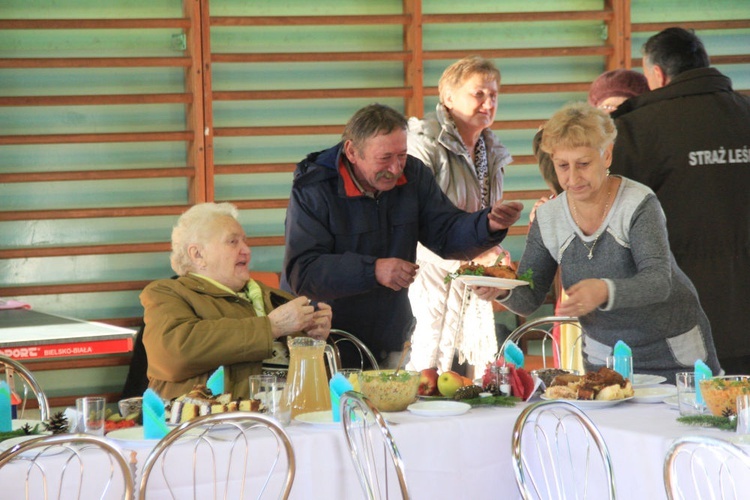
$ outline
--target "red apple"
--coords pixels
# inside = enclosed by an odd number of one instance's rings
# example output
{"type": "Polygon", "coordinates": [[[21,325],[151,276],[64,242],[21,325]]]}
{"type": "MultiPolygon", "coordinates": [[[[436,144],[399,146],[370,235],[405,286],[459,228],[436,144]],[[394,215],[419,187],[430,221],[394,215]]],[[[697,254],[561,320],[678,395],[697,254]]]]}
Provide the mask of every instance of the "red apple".
{"type": "Polygon", "coordinates": [[[453,371],[445,371],[438,378],[438,389],[441,395],[442,395],[451,399],[457,390],[464,385],[461,375],[453,371]]]}
{"type": "Polygon", "coordinates": [[[418,390],[418,395],[429,396],[434,396],[439,394],[437,385],[438,379],[438,372],[436,368],[428,368],[420,371],[420,376],[418,390]]]}

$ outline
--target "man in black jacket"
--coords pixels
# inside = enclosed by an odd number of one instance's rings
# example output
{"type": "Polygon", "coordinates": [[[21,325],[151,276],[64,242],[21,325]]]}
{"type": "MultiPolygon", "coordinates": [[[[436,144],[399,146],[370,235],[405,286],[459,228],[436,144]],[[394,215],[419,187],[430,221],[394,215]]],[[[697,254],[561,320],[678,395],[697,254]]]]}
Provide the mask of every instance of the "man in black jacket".
{"type": "Polygon", "coordinates": [[[650,38],[643,46],[643,66],[651,91],[626,101],[613,114],[618,130],[611,171],[648,185],[654,190],[666,213],[670,244],[678,265],[691,279],[698,291],[701,303],[710,320],[720,363],[727,373],[750,373],[750,343],[748,333],[750,310],[747,303],[750,292],[750,98],[733,91],[730,79],[709,65],[709,58],[701,41],[693,32],[680,28],[669,28],[650,38]]]}

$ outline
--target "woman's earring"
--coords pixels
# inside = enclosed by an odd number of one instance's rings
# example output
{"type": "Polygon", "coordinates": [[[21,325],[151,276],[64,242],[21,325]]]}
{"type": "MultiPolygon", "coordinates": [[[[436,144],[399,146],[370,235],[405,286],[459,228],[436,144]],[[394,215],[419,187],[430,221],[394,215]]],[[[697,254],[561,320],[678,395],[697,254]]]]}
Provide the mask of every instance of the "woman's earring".
{"type": "Polygon", "coordinates": [[[610,176],[610,170],[611,169],[607,168],[606,173],[607,176],[610,176]]]}

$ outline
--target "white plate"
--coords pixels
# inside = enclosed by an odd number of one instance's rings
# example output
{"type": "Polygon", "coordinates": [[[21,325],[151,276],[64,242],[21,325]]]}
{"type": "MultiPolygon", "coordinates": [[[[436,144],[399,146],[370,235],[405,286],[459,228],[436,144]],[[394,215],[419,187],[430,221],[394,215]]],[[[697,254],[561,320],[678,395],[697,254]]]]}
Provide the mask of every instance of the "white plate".
{"type": "Polygon", "coordinates": [[[492,287],[500,289],[512,289],[521,286],[528,286],[529,284],[527,281],[493,277],[483,276],[463,275],[459,275],[456,279],[461,281],[470,286],[479,286],[492,287]]]}
{"type": "Polygon", "coordinates": [[[135,442],[146,443],[154,443],[158,441],[158,439],[146,439],[144,436],[144,428],[141,426],[132,426],[113,430],[107,433],[106,437],[124,444],[131,444],[135,442]]]}
{"type": "Polygon", "coordinates": [[[469,404],[456,401],[447,401],[424,401],[411,404],[407,408],[411,413],[422,416],[451,416],[460,415],[466,413],[471,407],[469,404]]]}
{"type": "Polygon", "coordinates": [[[300,414],[294,417],[294,420],[302,423],[316,426],[334,428],[343,426],[341,422],[334,422],[332,411],[329,410],[325,411],[319,411],[300,414]]]}
{"type": "Polygon", "coordinates": [[[672,396],[670,396],[663,399],[663,403],[664,403],[675,409],[678,409],[679,405],[677,394],[672,396]]]}
{"type": "Polygon", "coordinates": [[[667,397],[676,395],[676,387],[672,385],[658,385],[656,386],[639,388],[635,388],[633,402],[638,403],[662,403],[667,397]]]}
{"type": "Polygon", "coordinates": [[[549,398],[544,395],[540,395],[542,400],[557,400],[571,403],[581,409],[594,409],[611,407],[633,399],[633,397],[615,400],[584,400],[562,399],[553,399],[549,398]]]}
{"type": "Polygon", "coordinates": [[[633,377],[633,384],[632,384],[634,388],[650,386],[657,385],[661,384],[667,380],[665,377],[656,375],[646,374],[634,374],[633,377]]]}

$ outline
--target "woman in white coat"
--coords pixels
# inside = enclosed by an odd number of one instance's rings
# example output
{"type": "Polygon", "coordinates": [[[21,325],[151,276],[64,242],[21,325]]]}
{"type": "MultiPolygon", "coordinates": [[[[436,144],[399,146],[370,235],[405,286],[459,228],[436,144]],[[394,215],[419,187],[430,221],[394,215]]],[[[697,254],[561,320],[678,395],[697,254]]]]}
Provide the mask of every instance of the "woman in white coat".
{"type": "MultiPolygon", "coordinates": [[[[502,198],[504,168],[513,158],[490,129],[495,117],[501,73],[491,61],[473,55],[455,62],[445,70],[439,81],[440,101],[435,111],[421,120],[414,118],[409,119],[408,153],[422,160],[433,172],[439,185],[456,206],[469,212],[479,210],[502,198]]],[[[408,367],[415,370],[436,367],[442,371],[450,370],[456,353],[460,362],[481,367],[494,358],[498,348],[495,330],[494,316],[491,303],[477,298],[468,287],[457,281],[444,283],[445,275],[456,270],[462,262],[442,259],[420,244],[417,255],[419,269],[415,282],[409,287],[409,296],[417,323],[413,334],[411,358],[408,367]]],[[[474,261],[491,266],[504,252],[498,245],[474,261]]]]}

